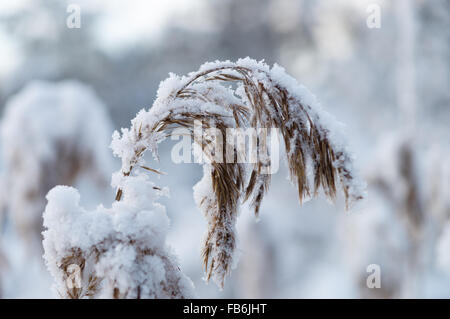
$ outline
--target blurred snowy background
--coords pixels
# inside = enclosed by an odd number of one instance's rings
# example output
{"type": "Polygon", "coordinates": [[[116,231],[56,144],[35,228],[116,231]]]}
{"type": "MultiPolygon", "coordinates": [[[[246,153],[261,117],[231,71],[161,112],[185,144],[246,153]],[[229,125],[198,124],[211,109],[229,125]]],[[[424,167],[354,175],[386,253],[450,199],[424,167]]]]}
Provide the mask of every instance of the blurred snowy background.
{"type": "Polygon", "coordinates": [[[206,225],[194,202],[191,187],[202,177],[201,167],[195,164],[173,164],[170,155],[172,141],[161,144],[161,163],[152,165],[168,173],[156,182],[170,188],[171,197],[163,201],[172,224],[169,238],[184,271],[194,282],[199,297],[214,298],[230,297],[237,298],[258,297],[279,298],[340,297],[345,298],[450,297],[450,1],[405,0],[387,1],[343,0],[279,0],[107,1],[16,0],[0,2],[0,210],[0,298],[54,298],[50,289],[52,281],[43,263],[41,241],[42,215],[47,191],[57,184],[77,185],[88,208],[113,201],[114,191],[109,185],[110,174],[120,166],[108,148],[113,129],[127,128],[138,109],[151,107],[159,83],[171,72],[182,74],[196,70],[204,61],[233,60],[247,56],[279,64],[317,95],[324,108],[345,124],[357,165],[368,183],[369,200],[356,211],[348,213],[339,199],[334,207],[322,198],[299,205],[296,192],[287,180],[286,164],[273,178],[273,183],[261,209],[260,222],[256,223],[250,210],[244,206],[238,222],[240,260],[222,292],[203,281],[200,248],[206,225]],[[70,2],[81,7],[81,28],[69,29],[66,24],[70,2]],[[372,264],[379,265],[381,272],[381,288],[369,289],[366,284],[372,264]],[[375,20],[379,8],[380,26],[375,20]]]}

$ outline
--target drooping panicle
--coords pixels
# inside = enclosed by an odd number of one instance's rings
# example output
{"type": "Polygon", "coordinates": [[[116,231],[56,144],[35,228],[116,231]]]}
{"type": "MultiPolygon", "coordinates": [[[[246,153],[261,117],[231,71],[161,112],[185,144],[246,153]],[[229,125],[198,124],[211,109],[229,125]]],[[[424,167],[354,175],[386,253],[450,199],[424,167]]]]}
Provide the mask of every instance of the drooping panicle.
{"type": "MultiPolygon", "coordinates": [[[[208,280],[211,276],[219,286],[223,286],[225,276],[230,272],[235,246],[235,226],[239,204],[249,199],[257,215],[261,207],[261,203],[270,183],[270,156],[259,156],[254,163],[225,162],[217,160],[210,152],[206,152],[213,137],[195,139],[194,128],[196,120],[206,129],[217,128],[225,138],[227,128],[276,128],[283,139],[292,182],[297,186],[300,203],[305,197],[316,196],[321,188],[327,197],[334,199],[340,184],[348,207],[364,196],[365,185],[358,177],[353,167],[352,158],[340,133],[341,127],[329,114],[323,111],[313,95],[277,65],[271,68],[264,63],[246,58],[233,62],[228,61],[203,64],[199,70],[181,78],[172,74],[169,78],[161,83],[156,100],[150,110],[140,112],[132,122],[131,128],[122,130],[122,135],[115,133],[112,145],[115,154],[122,158],[122,174],[129,177],[134,167],[145,165],[143,155],[146,150],[151,150],[157,157],[157,144],[170,134],[170,130],[180,126],[188,129],[209,160],[205,167],[204,176],[194,190],[197,204],[204,214],[208,222],[208,229],[202,253],[208,280]]],[[[257,134],[256,145],[261,148],[271,136],[271,130],[266,134],[257,134]]],[[[226,151],[236,151],[236,157],[242,156],[240,148],[235,147],[226,151]]],[[[116,199],[121,200],[122,190],[118,188],[116,199]]],[[[230,142],[224,138],[225,145],[230,142]]]]}

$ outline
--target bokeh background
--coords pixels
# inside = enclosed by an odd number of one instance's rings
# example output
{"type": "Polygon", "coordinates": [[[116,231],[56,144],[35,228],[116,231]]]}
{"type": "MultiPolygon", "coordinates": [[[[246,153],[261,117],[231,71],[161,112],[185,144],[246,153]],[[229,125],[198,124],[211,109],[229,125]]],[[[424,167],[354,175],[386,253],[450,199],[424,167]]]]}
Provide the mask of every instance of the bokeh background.
{"type": "Polygon", "coordinates": [[[152,165],[170,174],[155,178],[159,184],[170,188],[171,197],[163,201],[172,224],[168,240],[179,257],[181,268],[194,281],[199,298],[309,298],[316,297],[363,298],[450,298],[450,1],[398,0],[394,1],[338,0],[191,0],[152,1],[80,0],[17,0],[0,2],[0,168],[1,172],[0,205],[0,298],[52,298],[51,279],[43,263],[41,242],[42,220],[46,192],[58,183],[78,186],[85,206],[112,203],[114,191],[109,185],[111,173],[120,166],[108,148],[113,130],[128,126],[138,110],[151,107],[159,83],[171,72],[182,74],[196,70],[204,61],[233,60],[246,56],[279,64],[317,95],[325,109],[345,124],[357,167],[368,183],[368,200],[353,211],[346,212],[341,198],[331,205],[322,196],[299,206],[296,191],[288,182],[286,164],[274,175],[271,189],[262,206],[258,224],[245,205],[238,220],[240,259],[223,291],[203,281],[200,248],[206,225],[193,200],[192,187],[202,176],[202,168],[195,164],[174,164],[170,156],[172,141],[166,141],[161,147],[161,161],[152,165]],[[70,2],[81,7],[81,28],[69,29],[66,24],[70,2]],[[366,282],[374,263],[381,268],[381,288],[369,289],[366,282]],[[374,12],[374,6],[380,8],[381,28],[368,28],[367,21],[374,12]]]}

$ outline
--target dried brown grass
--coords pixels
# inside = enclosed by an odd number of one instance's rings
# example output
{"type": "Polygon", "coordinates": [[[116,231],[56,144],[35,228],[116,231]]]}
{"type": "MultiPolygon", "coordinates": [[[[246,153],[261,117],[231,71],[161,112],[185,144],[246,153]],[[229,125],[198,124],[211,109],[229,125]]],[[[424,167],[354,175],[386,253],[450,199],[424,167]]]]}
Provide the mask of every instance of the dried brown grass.
{"type": "MultiPolygon", "coordinates": [[[[329,140],[327,128],[323,128],[309,105],[303,105],[288,89],[277,84],[267,72],[257,69],[258,74],[264,74],[264,81],[260,81],[258,77],[254,76],[255,70],[245,67],[234,65],[213,68],[192,74],[185,85],[170,95],[173,100],[197,100],[201,102],[214,102],[232,113],[235,127],[276,127],[281,131],[287,155],[291,179],[297,187],[300,204],[305,197],[316,196],[321,188],[330,199],[335,199],[338,182],[341,182],[347,205],[350,199],[348,181],[353,179],[352,172],[337,163],[345,161],[348,155],[339,150],[335,150],[329,140]],[[212,94],[200,92],[194,88],[196,83],[242,83],[248,103],[230,104],[221,100],[213,100],[212,94]],[[314,181],[311,186],[307,177],[307,160],[312,157],[314,181]],[[292,110],[299,110],[296,115],[292,110]]],[[[264,169],[270,164],[259,159],[253,165],[250,175],[246,178],[244,163],[222,163],[212,162],[211,176],[214,198],[203,198],[200,205],[204,213],[213,216],[209,221],[209,226],[202,253],[208,280],[214,273],[222,273],[219,285],[223,285],[223,277],[230,271],[232,252],[235,245],[234,225],[240,200],[250,201],[256,215],[260,212],[262,200],[270,185],[270,174],[264,174],[264,169]]],[[[221,131],[224,138],[228,123],[222,114],[212,112],[208,113],[187,112],[174,114],[169,107],[167,115],[160,119],[151,127],[141,125],[133,127],[136,137],[136,144],[149,136],[143,132],[163,132],[180,126],[189,129],[193,135],[194,120],[200,121],[207,129],[213,125],[221,131]]],[[[129,175],[147,148],[137,148],[128,170],[123,172],[124,177],[129,175]]],[[[118,188],[116,196],[118,202],[122,196],[122,190],[118,188]]],[[[258,136],[258,143],[263,143],[268,136],[258,136]]],[[[196,142],[200,143],[203,149],[207,146],[204,141],[196,142]]]]}

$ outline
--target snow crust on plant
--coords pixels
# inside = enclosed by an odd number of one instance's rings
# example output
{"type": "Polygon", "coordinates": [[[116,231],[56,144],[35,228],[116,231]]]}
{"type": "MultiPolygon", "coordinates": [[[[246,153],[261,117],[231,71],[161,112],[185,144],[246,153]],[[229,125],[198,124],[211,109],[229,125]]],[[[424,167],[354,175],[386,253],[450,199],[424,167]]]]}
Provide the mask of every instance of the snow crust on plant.
{"type": "MultiPolygon", "coordinates": [[[[157,145],[166,138],[163,133],[148,130],[169,113],[176,117],[184,112],[196,113],[200,111],[208,113],[217,113],[222,114],[229,118],[233,115],[231,110],[221,107],[219,103],[199,103],[198,99],[175,100],[173,93],[182,88],[197,74],[213,69],[239,66],[254,70],[254,76],[266,84],[268,88],[275,85],[285,87],[293,99],[300,101],[314,116],[313,121],[323,127],[327,135],[327,138],[340,155],[334,163],[336,167],[340,167],[349,172],[357,173],[352,163],[354,159],[348,148],[348,141],[344,134],[344,125],[336,120],[332,115],[325,111],[312,93],[304,86],[298,83],[296,79],[287,74],[284,68],[276,64],[271,68],[263,61],[257,61],[248,57],[235,62],[225,61],[206,62],[196,72],[192,72],[185,76],[180,76],[170,73],[169,78],[161,82],[157,93],[157,97],[149,111],[142,109],[131,122],[133,129],[122,129],[121,134],[115,130],[111,144],[114,154],[122,159],[122,172],[128,171],[131,165],[144,165],[145,161],[142,156],[136,157],[136,152],[143,148],[150,150],[157,156],[157,145]],[[146,138],[139,138],[137,132],[139,128],[146,138]],[[276,83],[268,83],[269,78],[276,83]]],[[[214,90],[203,82],[192,86],[201,92],[206,91],[211,95],[211,100],[226,100],[230,104],[237,104],[242,100],[249,106],[249,102],[243,94],[242,87],[238,87],[234,93],[231,88],[227,88],[221,85],[214,85],[214,90]]],[[[366,183],[360,178],[347,179],[345,178],[340,181],[348,188],[350,202],[349,207],[358,199],[366,195],[366,183]]],[[[292,125],[292,122],[302,119],[303,115],[299,113],[297,109],[291,109],[292,117],[287,126],[292,125]]]]}
{"type": "MultiPolygon", "coordinates": [[[[109,209],[101,205],[91,212],[79,205],[80,197],[75,189],[63,186],[56,187],[47,194],[48,203],[44,215],[44,238],[45,260],[56,281],[56,289],[63,297],[74,298],[92,297],[125,298],[180,298],[193,296],[192,283],[181,272],[174,257],[165,243],[169,222],[164,209],[156,200],[162,195],[167,195],[168,191],[153,184],[140,168],[156,171],[146,166],[143,155],[149,149],[158,160],[158,144],[165,139],[173,128],[181,125],[195,132],[195,119],[207,127],[225,129],[238,127],[271,128],[273,124],[281,130],[287,146],[291,177],[298,187],[300,199],[321,187],[329,198],[334,198],[339,180],[345,194],[347,205],[364,197],[365,185],[354,170],[345,140],[340,132],[342,128],[329,114],[323,111],[313,95],[277,65],[271,68],[263,62],[245,58],[233,63],[229,61],[206,63],[197,71],[182,77],[172,74],[161,84],[151,110],[141,110],[131,122],[131,128],[114,132],[111,147],[114,154],[122,159],[121,170],[113,174],[111,185],[117,189],[116,200],[109,209]],[[73,275],[73,265],[80,267],[78,282],[73,275]],[[313,171],[313,181],[306,180],[307,171],[313,171]],[[227,87],[221,81],[237,83],[227,87]]],[[[202,252],[207,279],[211,278],[221,287],[236,261],[236,222],[240,203],[251,197],[256,215],[271,176],[262,172],[270,159],[264,155],[256,164],[227,164],[205,161],[203,179],[194,188],[194,199],[209,224],[202,252]]],[[[199,141],[197,155],[205,146],[204,142],[199,141]]],[[[266,136],[257,137],[262,141],[266,136]]]]}
{"type": "MultiPolygon", "coordinates": [[[[215,195],[212,191],[211,166],[208,164],[204,164],[203,167],[204,173],[202,178],[193,188],[193,194],[196,205],[201,209],[208,224],[211,225],[217,222],[217,215],[209,208],[214,206],[215,200],[215,195]]],[[[211,260],[219,260],[221,254],[223,254],[229,258],[232,263],[230,267],[235,268],[238,261],[238,256],[235,252],[235,245],[223,245],[223,249],[212,249],[210,256],[211,260]]],[[[210,238],[211,242],[223,244],[223,234],[229,232],[233,234],[236,232],[236,216],[229,216],[226,221],[223,230],[213,233],[212,238],[210,238]]],[[[225,275],[229,270],[224,267],[228,266],[223,264],[218,264],[214,271],[204,277],[207,281],[209,275],[222,291],[223,288],[223,280],[225,275]]]]}
{"type": "MultiPolygon", "coordinates": [[[[166,136],[171,124],[176,124],[191,118],[210,114],[211,125],[220,124],[233,128],[238,126],[232,105],[244,105],[249,112],[254,112],[254,116],[240,124],[245,127],[271,125],[273,119],[281,120],[275,107],[267,107],[267,112],[258,111],[244,84],[245,80],[239,70],[248,72],[248,76],[270,94],[281,88],[287,94],[286,99],[289,106],[288,115],[283,125],[288,128],[301,127],[304,131],[294,133],[290,141],[291,148],[288,155],[292,159],[293,155],[301,153],[305,160],[305,170],[310,172],[313,168],[311,159],[319,161],[318,157],[327,155],[318,154],[320,147],[308,144],[301,133],[317,137],[319,133],[321,141],[327,141],[333,150],[335,158],[331,164],[339,173],[340,183],[346,195],[346,200],[349,207],[365,196],[366,185],[359,177],[353,166],[353,158],[347,147],[347,142],[343,133],[343,125],[337,121],[320,106],[314,95],[285,72],[282,67],[275,65],[271,68],[262,61],[258,62],[247,57],[236,62],[224,61],[207,62],[200,67],[198,71],[190,73],[186,76],[178,76],[172,73],[167,80],[161,82],[153,106],[148,110],[141,110],[131,122],[131,128],[114,133],[111,147],[115,155],[122,159],[121,175],[126,179],[134,175],[133,168],[145,165],[143,153],[150,150],[157,159],[157,146],[166,136]],[[235,87],[223,85],[220,80],[230,81],[234,76],[237,80],[235,87]],[[210,77],[203,81],[196,81],[206,74],[210,77]],[[224,123],[213,123],[218,118],[224,123]],[[226,74],[221,74],[220,70],[226,70],[226,74]]],[[[211,178],[211,169],[205,166],[204,177],[194,189],[194,196],[197,204],[204,214],[209,224],[209,230],[203,251],[206,269],[209,261],[211,269],[208,273],[219,286],[223,286],[224,278],[229,271],[230,265],[234,263],[235,231],[237,208],[218,207],[217,197],[214,193],[214,183],[211,178]]],[[[266,188],[270,177],[258,174],[254,183],[253,198],[262,198],[257,193],[266,188]]],[[[267,95],[261,94],[264,104],[268,106],[274,105],[267,95]]],[[[242,178],[249,178],[252,167],[247,165],[242,178]]],[[[309,181],[308,185],[315,185],[314,181],[309,181]]],[[[332,198],[334,190],[327,194],[332,198]]],[[[326,160],[319,165],[328,165],[326,160]]],[[[297,182],[297,176],[290,176],[297,182]]],[[[302,192],[301,197],[309,191],[302,192]]]]}
{"type": "Polygon", "coordinates": [[[101,205],[89,212],[79,205],[80,195],[76,189],[65,186],[57,186],[47,194],[48,203],[44,215],[44,225],[47,229],[44,234],[45,261],[56,282],[55,288],[64,297],[71,297],[68,282],[69,275],[67,266],[75,264],[83,268],[81,274],[81,290],[75,292],[81,297],[130,298],[184,298],[194,296],[192,282],[180,272],[177,260],[165,243],[169,222],[164,207],[155,201],[165,192],[154,188],[154,184],[148,180],[145,175],[128,178],[121,186],[124,190],[124,197],[122,201],[113,203],[111,208],[106,208],[101,205]],[[91,289],[93,277],[98,286],[91,289]]]}

